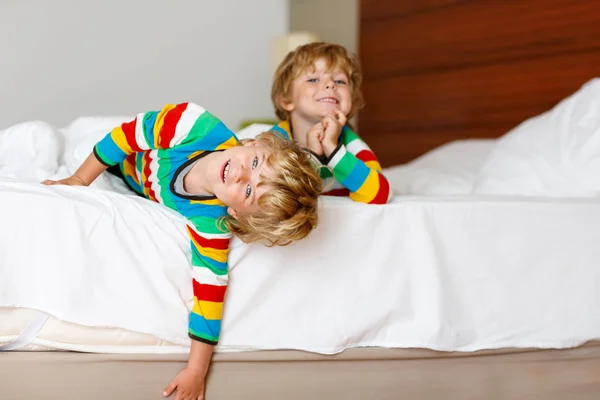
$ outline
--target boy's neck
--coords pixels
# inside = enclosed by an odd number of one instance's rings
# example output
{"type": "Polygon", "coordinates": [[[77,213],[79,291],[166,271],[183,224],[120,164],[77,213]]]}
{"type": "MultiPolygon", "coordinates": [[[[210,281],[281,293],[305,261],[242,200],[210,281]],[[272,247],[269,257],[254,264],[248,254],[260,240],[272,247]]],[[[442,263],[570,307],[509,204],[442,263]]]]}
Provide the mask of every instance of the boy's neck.
{"type": "Polygon", "coordinates": [[[183,178],[184,191],[193,195],[215,195],[206,176],[207,164],[214,153],[212,152],[196,161],[193,166],[183,178]]]}
{"type": "Polygon", "coordinates": [[[320,121],[315,122],[296,116],[290,116],[290,127],[293,139],[296,142],[302,147],[307,147],[307,134],[310,129],[320,121]]]}

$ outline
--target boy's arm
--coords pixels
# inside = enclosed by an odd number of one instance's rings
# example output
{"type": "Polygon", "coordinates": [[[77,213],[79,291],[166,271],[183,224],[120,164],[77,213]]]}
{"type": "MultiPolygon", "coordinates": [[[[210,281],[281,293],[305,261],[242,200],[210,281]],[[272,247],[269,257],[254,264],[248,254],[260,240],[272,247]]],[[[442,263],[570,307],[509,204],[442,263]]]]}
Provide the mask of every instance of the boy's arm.
{"type": "Polygon", "coordinates": [[[362,139],[345,125],[340,135],[339,145],[334,149],[328,149],[324,147],[325,155],[324,164],[332,168],[336,180],[349,189],[351,200],[371,204],[386,204],[391,198],[391,190],[389,182],[381,172],[381,167],[374,153],[362,139]]]}
{"type": "Polygon", "coordinates": [[[194,304],[190,315],[189,328],[189,335],[192,339],[212,345],[216,345],[219,340],[224,298],[228,282],[228,266],[227,261],[231,232],[224,233],[218,229],[214,219],[206,217],[194,217],[194,224],[188,224],[187,228],[191,241],[194,304]]]}
{"type": "MultiPolygon", "coordinates": [[[[217,118],[198,105],[190,103],[183,103],[176,105],[166,105],[161,111],[152,111],[139,114],[133,121],[127,122],[115,128],[96,144],[92,153],[71,177],[57,181],[47,180],[42,183],[49,185],[60,184],[83,186],[88,186],[108,167],[123,161],[130,153],[156,149],[163,149],[189,145],[193,147],[200,142],[208,148],[220,149],[229,147],[238,141],[235,135],[217,118]],[[230,137],[227,141],[223,142],[223,137],[230,137]]],[[[184,149],[184,151],[191,151],[194,149],[184,149]]]]}
{"type": "Polygon", "coordinates": [[[194,304],[190,316],[188,332],[192,342],[187,366],[169,384],[162,395],[169,396],[175,389],[186,397],[198,398],[204,391],[204,382],[209,366],[214,347],[218,342],[220,334],[223,304],[228,278],[227,258],[231,233],[223,233],[218,227],[214,218],[202,217],[194,217],[192,222],[186,225],[191,242],[194,304]]]}
{"type": "Polygon", "coordinates": [[[217,118],[198,105],[190,103],[183,103],[175,105],[169,104],[159,111],[152,111],[138,114],[134,120],[116,127],[95,145],[93,152],[99,161],[107,166],[111,166],[123,161],[129,154],[154,149],[165,149],[200,142],[206,142],[206,148],[214,148],[219,151],[219,144],[227,146],[223,141],[224,134],[228,136],[233,144],[237,141],[234,134],[217,118]]]}
{"type": "Polygon", "coordinates": [[[184,398],[203,399],[205,388],[205,380],[212,355],[214,346],[196,341],[192,341],[188,363],[185,369],[180,372],[169,384],[163,392],[163,396],[168,397],[177,389],[179,398],[184,398]]]}

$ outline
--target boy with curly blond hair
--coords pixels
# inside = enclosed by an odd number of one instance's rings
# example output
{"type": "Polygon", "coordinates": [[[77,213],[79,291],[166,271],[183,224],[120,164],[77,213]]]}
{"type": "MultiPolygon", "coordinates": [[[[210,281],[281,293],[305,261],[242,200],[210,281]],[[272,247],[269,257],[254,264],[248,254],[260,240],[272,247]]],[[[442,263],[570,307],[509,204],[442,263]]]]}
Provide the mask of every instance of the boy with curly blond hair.
{"type": "Polygon", "coordinates": [[[204,395],[204,384],[214,347],[219,339],[224,298],[228,282],[228,254],[232,232],[246,242],[264,241],[267,245],[285,245],[306,237],[317,225],[318,197],[322,188],[320,179],[312,163],[310,154],[275,132],[265,132],[250,140],[241,141],[216,117],[197,104],[166,105],[162,110],[141,113],[132,121],[116,127],[95,145],[92,153],[72,176],[58,181],[44,181],[47,185],[56,184],[88,186],[106,169],[120,176],[135,193],[177,211],[189,220],[186,227],[190,237],[192,257],[194,305],[190,315],[189,332],[192,342],[187,367],[176,376],[166,388],[164,395],[168,396],[177,389],[176,398],[202,399],[204,395]]]}
{"type": "Polygon", "coordinates": [[[287,55],[275,72],[271,95],[276,115],[282,121],[272,128],[289,139],[310,150],[325,168],[320,168],[321,177],[326,181],[333,179],[333,185],[325,185],[329,190],[323,194],[336,195],[348,195],[355,201],[372,204],[385,204],[391,199],[391,188],[374,153],[364,141],[355,133],[347,122],[351,118],[365,105],[361,91],[362,75],[358,60],[340,45],[318,42],[301,46],[287,55]]]}

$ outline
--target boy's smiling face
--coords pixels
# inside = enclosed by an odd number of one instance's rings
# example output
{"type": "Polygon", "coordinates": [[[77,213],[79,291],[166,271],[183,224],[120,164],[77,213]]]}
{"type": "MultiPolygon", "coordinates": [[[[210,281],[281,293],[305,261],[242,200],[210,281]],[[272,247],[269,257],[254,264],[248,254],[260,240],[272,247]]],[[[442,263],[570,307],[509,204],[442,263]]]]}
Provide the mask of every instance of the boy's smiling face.
{"type": "Polygon", "coordinates": [[[271,149],[260,145],[257,141],[240,146],[236,146],[216,154],[209,167],[209,176],[210,184],[216,197],[228,207],[228,213],[236,219],[239,213],[249,214],[259,211],[258,199],[269,189],[266,185],[258,186],[263,181],[263,177],[269,177],[274,173],[267,163],[267,159],[272,153],[271,149]]]}
{"type": "Polygon", "coordinates": [[[352,99],[350,85],[347,75],[339,67],[329,68],[324,59],[318,59],[314,65],[314,69],[308,69],[302,72],[292,83],[291,98],[289,102],[282,105],[288,111],[292,117],[299,117],[306,121],[313,123],[318,123],[325,116],[332,113],[334,109],[340,110],[347,116],[352,109],[352,99]]]}

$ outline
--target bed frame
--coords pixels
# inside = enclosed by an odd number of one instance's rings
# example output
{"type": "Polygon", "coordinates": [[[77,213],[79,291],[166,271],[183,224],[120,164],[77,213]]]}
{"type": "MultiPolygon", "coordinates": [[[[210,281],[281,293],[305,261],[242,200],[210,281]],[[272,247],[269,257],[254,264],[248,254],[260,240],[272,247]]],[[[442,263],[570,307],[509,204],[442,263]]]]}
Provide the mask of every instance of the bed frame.
{"type": "MultiPolygon", "coordinates": [[[[404,163],[442,144],[456,139],[497,137],[527,118],[545,111],[591,78],[600,75],[600,16],[596,0],[507,0],[503,1],[433,0],[360,0],[360,54],[364,69],[364,90],[367,106],[359,116],[358,131],[375,151],[384,166],[404,163]]],[[[600,344],[593,342],[584,346],[566,350],[510,350],[464,354],[444,353],[414,349],[353,349],[335,356],[323,356],[299,352],[277,351],[216,355],[207,384],[207,399],[401,399],[429,399],[600,398],[600,344]]],[[[0,353],[0,397],[7,399],[53,398],[118,399],[159,399],[161,391],[185,364],[184,356],[116,355],[68,353],[0,353]]]]}
{"type": "MultiPolygon", "coordinates": [[[[597,399],[600,392],[600,343],[593,342],[585,346],[564,350],[523,350],[511,349],[470,353],[441,353],[429,350],[407,349],[351,349],[333,357],[294,351],[271,351],[215,355],[207,383],[206,399],[221,399],[300,400],[431,399],[455,400],[476,399],[597,399]]],[[[186,355],[116,355],[63,352],[22,352],[0,354],[0,385],[3,399],[84,399],[88,400],[121,399],[161,399],[160,394],[169,381],[185,366],[186,355]]]]}

